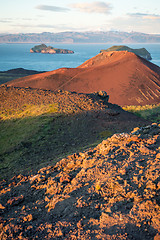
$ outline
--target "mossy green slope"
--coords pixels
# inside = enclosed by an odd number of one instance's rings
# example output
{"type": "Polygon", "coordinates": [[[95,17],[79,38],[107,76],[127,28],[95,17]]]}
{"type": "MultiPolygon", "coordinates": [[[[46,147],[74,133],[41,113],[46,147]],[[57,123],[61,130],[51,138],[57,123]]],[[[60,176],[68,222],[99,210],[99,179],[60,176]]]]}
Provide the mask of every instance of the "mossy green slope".
{"type": "Polygon", "coordinates": [[[23,174],[34,173],[39,169],[48,165],[54,165],[57,161],[70,154],[81,151],[94,146],[100,142],[115,133],[129,131],[135,127],[144,125],[147,123],[131,114],[125,112],[119,107],[104,101],[94,94],[80,94],[60,91],[56,92],[42,90],[17,88],[2,86],[0,89],[0,179],[8,179],[16,175],[23,174]]]}
{"type": "MultiPolygon", "coordinates": [[[[91,108],[96,109],[96,103],[94,108],[94,103],[90,102],[90,99],[80,98],[75,94],[72,100],[72,94],[67,93],[65,94],[57,93],[58,97],[50,91],[13,88],[8,88],[5,86],[0,87],[0,180],[9,178],[17,174],[26,173],[38,170],[41,166],[45,166],[51,162],[52,164],[67,155],[94,145],[102,139],[100,132],[104,130],[104,129],[95,130],[93,134],[91,134],[95,125],[90,114],[88,119],[85,112],[91,110],[91,108]]],[[[97,108],[99,108],[98,103],[97,108]]]]}
{"type": "Polygon", "coordinates": [[[160,123],[160,104],[156,104],[158,105],[154,105],[138,106],[126,106],[122,108],[126,111],[127,111],[131,112],[147,120],[149,120],[153,122],[160,123]]]}

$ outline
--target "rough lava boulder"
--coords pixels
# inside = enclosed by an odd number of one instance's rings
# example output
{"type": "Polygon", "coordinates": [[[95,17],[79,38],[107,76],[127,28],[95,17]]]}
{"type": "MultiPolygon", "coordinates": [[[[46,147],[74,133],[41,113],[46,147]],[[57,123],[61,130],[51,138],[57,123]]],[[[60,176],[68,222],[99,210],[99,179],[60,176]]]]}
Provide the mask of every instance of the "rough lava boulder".
{"type": "Polygon", "coordinates": [[[131,240],[160,240],[160,150],[160,126],[153,124],[142,128],[136,128],[130,133],[124,133],[116,134],[105,140],[96,147],[83,152],[76,153],[63,159],[54,166],[48,166],[41,169],[35,174],[28,176],[20,175],[13,178],[8,184],[4,180],[1,184],[0,193],[1,202],[0,203],[1,222],[0,227],[0,238],[4,240],[8,239],[12,239],[16,240],[21,239],[53,239],[74,240],[78,239],[131,240]]]}

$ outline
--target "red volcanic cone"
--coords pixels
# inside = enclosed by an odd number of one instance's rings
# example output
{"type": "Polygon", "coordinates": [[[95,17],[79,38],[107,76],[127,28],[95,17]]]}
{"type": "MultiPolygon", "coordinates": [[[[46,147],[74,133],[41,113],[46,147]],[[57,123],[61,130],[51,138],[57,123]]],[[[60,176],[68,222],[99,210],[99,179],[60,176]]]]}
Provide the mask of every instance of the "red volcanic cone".
{"type": "Polygon", "coordinates": [[[160,102],[160,68],[154,64],[130,52],[124,51],[117,52],[115,51],[113,52],[103,52],[88,60],[77,68],[64,68],[53,71],[17,79],[7,83],[8,86],[27,87],[55,90],[61,89],[79,92],[88,93],[101,90],[105,91],[109,94],[110,98],[109,97],[110,102],[120,105],[138,105],[155,104],[160,102]]]}

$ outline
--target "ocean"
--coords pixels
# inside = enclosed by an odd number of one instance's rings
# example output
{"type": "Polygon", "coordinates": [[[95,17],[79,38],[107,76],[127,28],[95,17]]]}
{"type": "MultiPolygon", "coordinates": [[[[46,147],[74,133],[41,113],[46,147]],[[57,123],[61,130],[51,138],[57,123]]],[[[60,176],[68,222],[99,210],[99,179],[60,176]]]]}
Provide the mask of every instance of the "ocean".
{"type": "MultiPolygon", "coordinates": [[[[62,48],[72,50],[74,51],[74,54],[54,54],[56,55],[48,54],[34,53],[30,53],[30,48],[39,44],[28,44],[24,43],[22,44],[0,44],[0,71],[4,71],[17,68],[23,68],[31,70],[44,71],[49,71],[64,67],[74,68],[78,66],[87,60],[93,57],[99,53],[101,49],[106,49],[114,45],[120,45],[118,44],[61,44],[46,44],[58,48],[62,48]]],[[[151,62],[152,62],[160,67],[160,44],[145,44],[122,44],[128,46],[132,48],[138,48],[145,47],[151,54],[152,58],[151,62]]]]}

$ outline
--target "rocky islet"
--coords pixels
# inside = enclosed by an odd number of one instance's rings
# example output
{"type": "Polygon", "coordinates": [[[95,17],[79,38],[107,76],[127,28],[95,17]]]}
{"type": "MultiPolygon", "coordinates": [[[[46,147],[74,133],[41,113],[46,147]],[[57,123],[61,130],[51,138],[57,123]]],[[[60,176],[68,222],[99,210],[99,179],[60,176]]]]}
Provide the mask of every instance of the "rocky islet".
{"type": "Polygon", "coordinates": [[[30,49],[31,54],[32,53],[36,53],[51,54],[73,54],[74,52],[74,51],[66,49],[55,48],[51,46],[48,46],[44,44],[40,44],[42,45],[37,45],[30,49]]]}

